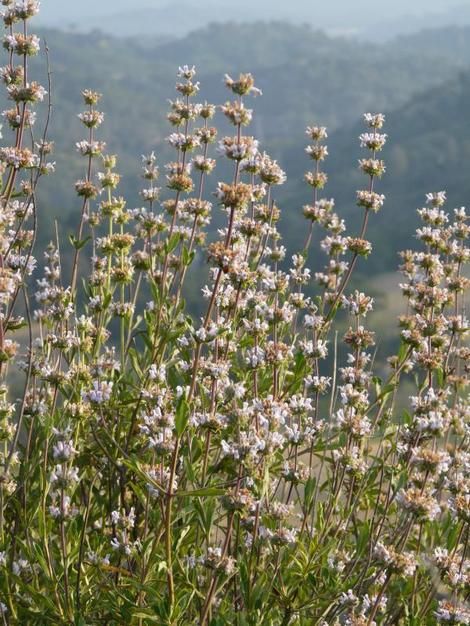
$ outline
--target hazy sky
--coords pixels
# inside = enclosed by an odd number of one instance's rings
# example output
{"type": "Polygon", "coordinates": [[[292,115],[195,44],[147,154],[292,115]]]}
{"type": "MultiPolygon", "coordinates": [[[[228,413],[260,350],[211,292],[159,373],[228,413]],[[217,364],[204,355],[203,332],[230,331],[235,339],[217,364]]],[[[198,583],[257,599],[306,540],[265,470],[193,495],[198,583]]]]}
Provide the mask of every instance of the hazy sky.
{"type": "MultiPolygon", "coordinates": [[[[263,0],[256,0],[249,5],[271,6],[272,12],[281,12],[283,4],[289,7],[289,12],[300,10],[304,12],[309,9],[311,13],[330,19],[341,13],[350,16],[356,16],[360,13],[367,12],[369,17],[375,14],[376,18],[398,16],[405,13],[416,13],[426,11],[438,11],[446,9],[453,3],[448,0],[387,0],[330,0],[326,2],[322,0],[291,0],[287,3],[281,2],[267,2],[263,0]]],[[[56,14],[65,15],[73,18],[112,13],[137,10],[144,8],[159,8],[173,3],[172,0],[78,0],[41,0],[41,13],[49,19],[56,14]]],[[[224,6],[229,7],[230,3],[225,0],[220,0],[216,3],[219,10],[223,14],[224,6]]],[[[206,0],[192,0],[187,3],[196,6],[207,4],[206,0]]]]}
{"type": "Polygon", "coordinates": [[[197,15],[198,11],[210,15],[212,20],[220,20],[237,18],[241,21],[253,18],[276,19],[289,18],[295,21],[310,21],[314,26],[331,30],[358,32],[388,22],[392,24],[402,24],[406,31],[407,18],[412,18],[413,25],[419,24],[419,19],[423,17],[423,25],[428,25],[430,14],[441,13],[446,16],[445,22],[459,22],[460,7],[470,14],[470,0],[294,0],[238,0],[234,3],[227,0],[41,0],[41,21],[54,25],[68,26],[74,23],[81,28],[90,28],[99,27],[106,30],[106,17],[113,18],[120,13],[127,13],[131,18],[147,8],[152,9],[150,21],[154,20],[155,32],[159,31],[159,16],[167,16],[169,12],[184,11],[186,6],[189,10],[187,13],[197,15]]]}

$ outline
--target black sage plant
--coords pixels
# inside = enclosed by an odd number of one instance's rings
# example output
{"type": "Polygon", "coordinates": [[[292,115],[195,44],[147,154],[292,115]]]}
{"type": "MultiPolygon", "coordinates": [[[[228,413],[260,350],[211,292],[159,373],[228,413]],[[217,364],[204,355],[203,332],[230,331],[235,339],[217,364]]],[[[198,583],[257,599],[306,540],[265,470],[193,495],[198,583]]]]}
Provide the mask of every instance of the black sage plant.
{"type": "Polygon", "coordinates": [[[12,108],[4,112],[4,137],[0,153],[0,612],[3,625],[194,625],[281,626],[470,624],[470,476],[468,381],[470,353],[466,304],[469,223],[465,208],[445,211],[446,193],[428,193],[416,236],[418,249],[401,253],[403,311],[397,332],[399,350],[381,370],[375,360],[377,339],[366,324],[374,299],[350,285],[358,260],[373,253],[366,229],[386,200],[378,188],[386,166],[379,156],[387,138],[382,114],[366,114],[361,139],[364,185],[355,198],[363,222],[359,232],[350,235],[331,198],[324,197],[327,129],[319,125],[307,128],[311,203],[302,208],[306,221],[305,246],[289,259],[278,229],[277,187],[285,182],[286,174],[249,133],[252,96],[262,95],[250,73],[224,77],[229,99],[221,107],[200,101],[194,66],[181,66],[168,118],[173,130],[166,139],[174,154],[158,188],[159,170],[154,152],[143,157],[141,199],[124,199],[119,193],[118,162],[98,136],[104,119],[98,92],[83,90],[85,138],[75,146],[83,159],[83,177],[76,182],[77,232],[63,243],[52,231],[46,251],[35,250],[38,216],[45,210],[37,196],[42,177],[54,172],[48,132],[51,97],[50,70],[46,88],[30,78],[30,62],[43,46],[27,27],[38,10],[37,0],[3,0],[5,64],[0,73],[12,108]],[[185,303],[185,285],[206,276],[198,317],[185,303]],[[220,138],[213,123],[219,114],[234,132],[220,138]],[[212,183],[216,161],[228,175],[225,181],[212,183]],[[213,212],[225,219],[221,229],[209,228],[213,212]],[[43,100],[41,122],[35,125],[35,109],[43,100]]]}

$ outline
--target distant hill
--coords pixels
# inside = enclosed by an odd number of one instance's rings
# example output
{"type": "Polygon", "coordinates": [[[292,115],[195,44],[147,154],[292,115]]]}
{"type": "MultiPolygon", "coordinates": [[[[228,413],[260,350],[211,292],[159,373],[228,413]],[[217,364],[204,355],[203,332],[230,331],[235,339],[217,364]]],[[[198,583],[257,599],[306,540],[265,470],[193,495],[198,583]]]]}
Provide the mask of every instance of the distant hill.
{"type": "Polygon", "coordinates": [[[401,55],[414,55],[418,53],[429,55],[433,55],[436,57],[451,59],[449,58],[460,59],[465,65],[470,57],[470,4],[465,14],[468,16],[468,20],[463,20],[459,26],[451,25],[442,25],[439,27],[428,27],[410,35],[406,34],[399,35],[391,41],[386,43],[384,47],[392,53],[399,50],[401,55]]]}
{"type": "Polygon", "coordinates": [[[382,255],[373,258],[377,272],[396,265],[394,246],[401,249],[404,234],[410,232],[415,222],[415,209],[428,189],[447,186],[461,203],[468,189],[465,166],[460,159],[468,154],[468,73],[470,65],[470,28],[442,29],[379,46],[326,35],[307,26],[260,22],[253,24],[228,23],[206,27],[178,41],[143,46],[136,38],[114,38],[98,32],[84,35],[43,30],[51,52],[54,109],[50,135],[56,143],[58,167],[56,175],[45,181],[41,193],[41,237],[49,237],[51,221],[60,214],[60,227],[71,233],[78,216],[73,189],[74,181],[82,175],[83,161],[75,154],[75,142],[84,135],[76,115],[82,108],[79,90],[90,86],[104,93],[102,108],[106,113],[102,134],[110,152],[120,154],[119,169],[123,175],[120,192],[128,197],[130,206],[138,206],[140,154],[156,149],[162,166],[168,154],[164,139],[171,131],[166,121],[167,99],[176,97],[173,88],[178,64],[193,63],[198,67],[201,84],[200,98],[220,104],[229,96],[223,85],[224,72],[252,71],[265,95],[249,103],[256,109],[252,130],[288,171],[292,181],[282,194],[289,221],[288,238],[297,245],[303,225],[299,217],[304,195],[301,177],[308,163],[303,152],[305,125],[315,123],[330,126],[330,157],[326,164],[332,182],[326,193],[336,195],[341,209],[354,216],[353,198],[358,182],[355,167],[359,153],[356,139],[362,127],[352,125],[368,110],[387,112],[390,141],[385,154],[389,167],[383,186],[389,196],[386,211],[373,222],[377,238],[383,228],[392,237],[382,255]]]}
{"type": "MultiPolygon", "coordinates": [[[[446,210],[450,213],[453,208],[469,204],[470,192],[470,124],[468,110],[470,99],[470,71],[459,74],[444,84],[414,96],[403,106],[387,114],[385,129],[390,138],[382,154],[388,168],[382,180],[377,182],[377,190],[386,195],[386,202],[380,213],[370,218],[369,236],[374,245],[373,262],[367,264],[367,271],[382,272],[392,270],[398,265],[397,251],[415,245],[414,230],[418,224],[416,209],[423,206],[426,192],[446,190],[448,199],[446,210]]],[[[355,205],[355,190],[363,188],[364,180],[357,167],[357,160],[362,155],[356,138],[363,130],[363,125],[358,124],[338,130],[329,138],[329,157],[324,167],[331,177],[325,195],[335,194],[338,210],[349,225],[358,229],[361,212],[355,205]]],[[[298,150],[290,149],[282,156],[292,175],[285,199],[287,206],[300,206],[308,200],[308,191],[294,181],[296,174],[306,162],[298,150]]],[[[289,233],[292,246],[301,239],[294,234],[301,232],[302,218],[294,212],[289,212],[289,233]]]]}

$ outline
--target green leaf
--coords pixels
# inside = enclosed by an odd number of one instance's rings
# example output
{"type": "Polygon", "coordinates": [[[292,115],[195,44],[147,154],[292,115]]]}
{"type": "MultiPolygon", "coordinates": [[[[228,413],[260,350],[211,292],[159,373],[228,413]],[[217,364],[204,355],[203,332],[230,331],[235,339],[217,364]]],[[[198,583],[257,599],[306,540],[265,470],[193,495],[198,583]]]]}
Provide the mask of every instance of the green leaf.
{"type": "Polygon", "coordinates": [[[150,484],[154,487],[163,495],[167,494],[166,493],[162,486],[155,481],[149,474],[142,469],[139,462],[135,460],[131,459],[122,459],[122,463],[134,472],[139,478],[145,482],[150,484]]]}
{"type": "Polygon", "coordinates": [[[372,379],[373,384],[374,382],[376,397],[380,396],[381,390],[382,380],[381,378],[377,376],[373,376],[372,379]]]}
{"type": "Polygon", "coordinates": [[[382,387],[383,382],[381,378],[377,376],[373,376],[372,381],[375,386],[376,400],[384,400],[388,395],[394,391],[396,387],[396,383],[389,383],[382,387]]]}
{"type": "Polygon", "coordinates": [[[180,548],[185,538],[191,530],[191,526],[187,525],[181,531],[175,546],[174,549],[177,552],[180,548]]]}
{"type": "Polygon", "coordinates": [[[91,238],[90,236],[89,236],[82,240],[77,239],[74,235],[70,234],[69,236],[69,240],[72,246],[75,250],[79,250],[82,249],[91,238]]]}
{"type": "Polygon", "coordinates": [[[164,560],[162,560],[158,563],[157,568],[157,573],[166,572],[168,571],[167,562],[164,560]]]}
{"type": "Polygon", "coordinates": [[[139,362],[139,356],[137,352],[134,348],[130,348],[128,353],[133,367],[137,375],[141,378],[143,378],[142,371],[139,362]]]}
{"type": "Polygon", "coordinates": [[[147,611],[143,609],[139,609],[138,611],[132,613],[132,617],[145,619],[147,623],[148,622],[161,623],[161,618],[152,611],[147,611]]]}
{"type": "Polygon", "coordinates": [[[306,363],[306,359],[305,355],[301,352],[298,352],[295,357],[295,368],[294,370],[296,373],[301,372],[304,368],[306,363]]]}
{"type": "Polygon", "coordinates": [[[6,322],[4,330],[7,331],[11,331],[18,330],[27,326],[28,325],[26,320],[22,318],[13,318],[6,322]]]}
{"type": "Polygon", "coordinates": [[[180,240],[180,234],[178,233],[174,233],[170,238],[170,239],[165,242],[165,253],[170,254],[174,251],[178,244],[180,240]]]}
{"type": "Polygon", "coordinates": [[[111,302],[112,298],[112,294],[110,293],[106,293],[103,299],[102,303],[102,307],[104,310],[108,308],[111,302]]]}
{"type": "Polygon", "coordinates": [[[183,394],[178,401],[176,412],[175,422],[176,434],[180,437],[186,429],[189,418],[189,406],[183,394]]]}
{"type": "Polygon", "coordinates": [[[190,491],[177,491],[175,495],[182,497],[186,496],[201,497],[210,497],[223,495],[226,491],[226,489],[215,487],[206,487],[208,488],[203,488],[190,491]]]}
{"type": "Polygon", "coordinates": [[[262,496],[266,496],[269,492],[270,486],[270,475],[269,468],[268,464],[266,464],[263,481],[262,492],[262,496]]]}
{"type": "Polygon", "coordinates": [[[182,262],[184,266],[188,266],[191,265],[195,255],[195,251],[194,250],[190,252],[186,246],[184,246],[182,250],[182,262]]]}
{"type": "Polygon", "coordinates": [[[365,550],[368,544],[370,533],[368,522],[367,522],[362,525],[359,533],[359,537],[357,539],[357,553],[361,555],[365,550]]]}
{"type": "Polygon", "coordinates": [[[316,477],[309,477],[305,485],[305,492],[304,498],[306,511],[310,507],[314,494],[317,481],[316,477]]]}
{"type": "Polygon", "coordinates": [[[185,467],[185,471],[187,475],[190,482],[195,482],[196,478],[196,476],[194,470],[194,466],[192,461],[191,458],[186,458],[184,463],[185,467]]]}
{"type": "Polygon", "coordinates": [[[399,362],[403,361],[409,349],[409,347],[406,343],[402,342],[400,346],[398,354],[398,358],[399,362]]]}
{"type": "MultiPolygon", "coordinates": [[[[240,586],[243,596],[249,598],[249,590],[250,580],[249,573],[247,568],[247,564],[245,562],[241,561],[239,568],[239,576],[240,586]]],[[[252,608],[249,604],[247,607],[248,611],[252,608]]]]}
{"type": "Polygon", "coordinates": [[[408,411],[404,410],[403,411],[403,422],[405,425],[409,425],[412,423],[413,419],[411,415],[408,411]]]}

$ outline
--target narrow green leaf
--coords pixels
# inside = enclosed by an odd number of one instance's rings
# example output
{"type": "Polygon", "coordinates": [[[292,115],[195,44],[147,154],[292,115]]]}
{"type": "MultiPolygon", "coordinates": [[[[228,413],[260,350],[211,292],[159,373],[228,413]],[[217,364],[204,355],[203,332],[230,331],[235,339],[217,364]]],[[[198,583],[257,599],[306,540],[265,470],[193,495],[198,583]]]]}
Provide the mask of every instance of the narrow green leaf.
{"type": "Polygon", "coordinates": [[[214,487],[207,487],[209,488],[204,488],[191,491],[177,491],[175,495],[181,497],[189,496],[198,497],[207,497],[218,496],[222,495],[226,493],[226,489],[214,487]]]}
{"type": "Polygon", "coordinates": [[[176,432],[178,436],[181,436],[185,430],[189,419],[189,406],[183,394],[178,401],[176,412],[175,423],[176,432]]]}
{"type": "Polygon", "coordinates": [[[70,234],[69,236],[69,240],[72,246],[75,250],[79,250],[82,249],[91,238],[90,236],[89,236],[82,240],[77,239],[74,235],[70,234]]]}

